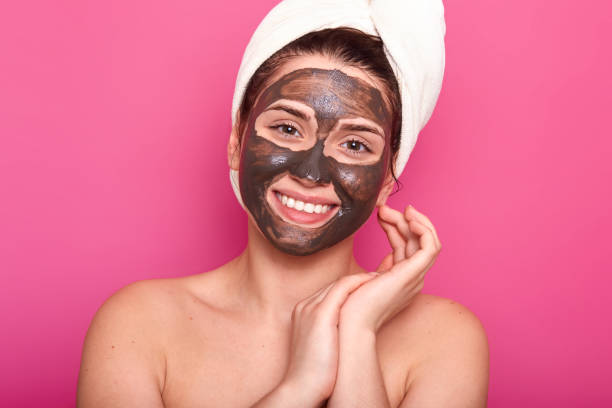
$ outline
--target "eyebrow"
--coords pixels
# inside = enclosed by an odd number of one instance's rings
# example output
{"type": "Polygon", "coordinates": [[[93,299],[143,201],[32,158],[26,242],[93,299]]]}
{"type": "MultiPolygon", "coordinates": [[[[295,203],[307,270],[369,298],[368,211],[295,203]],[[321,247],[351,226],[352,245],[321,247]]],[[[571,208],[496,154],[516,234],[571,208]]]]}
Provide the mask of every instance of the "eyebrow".
{"type": "Polygon", "coordinates": [[[372,133],[377,135],[383,138],[384,140],[384,137],[380,132],[379,130],[373,127],[368,126],[360,124],[352,124],[348,123],[350,124],[344,124],[340,126],[339,130],[359,131],[363,131],[372,133]]]}
{"type": "Polygon", "coordinates": [[[287,105],[279,104],[276,105],[270,108],[266,109],[266,111],[271,110],[275,110],[284,111],[297,117],[305,121],[309,121],[311,120],[310,115],[307,114],[301,111],[287,105]]]}
{"type": "MultiPolygon", "coordinates": [[[[297,117],[305,121],[310,121],[312,116],[302,111],[295,108],[295,107],[280,103],[279,103],[265,110],[266,111],[273,110],[284,111],[297,117]]],[[[340,126],[338,130],[361,131],[372,133],[384,139],[384,135],[382,134],[380,130],[375,127],[368,126],[364,124],[346,123],[340,126]]]]}

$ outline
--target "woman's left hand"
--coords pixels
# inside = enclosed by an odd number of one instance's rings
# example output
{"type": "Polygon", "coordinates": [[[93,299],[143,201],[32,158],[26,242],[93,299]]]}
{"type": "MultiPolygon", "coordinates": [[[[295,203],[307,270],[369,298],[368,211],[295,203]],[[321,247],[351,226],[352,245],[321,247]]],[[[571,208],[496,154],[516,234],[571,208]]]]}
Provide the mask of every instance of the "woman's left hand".
{"type": "Polygon", "coordinates": [[[406,307],[423,287],[425,273],[432,267],[442,247],[434,227],[430,220],[411,206],[406,207],[404,214],[385,205],[379,206],[378,219],[387,236],[393,251],[384,258],[377,270],[380,275],[364,284],[350,294],[340,310],[339,328],[371,331],[375,334],[381,326],[406,307]]]}

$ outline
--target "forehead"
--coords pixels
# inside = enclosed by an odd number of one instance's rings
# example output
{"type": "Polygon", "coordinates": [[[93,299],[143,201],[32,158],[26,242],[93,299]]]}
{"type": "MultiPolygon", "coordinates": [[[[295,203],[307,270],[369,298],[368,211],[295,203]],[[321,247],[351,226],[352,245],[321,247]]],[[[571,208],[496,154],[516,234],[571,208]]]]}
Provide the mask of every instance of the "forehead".
{"type": "Polygon", "coordinates": [[[281,99],[287,99],[301,102],[306,104],[313,109],[318,120],[345,117],[363,117],[374,121],[384,126],[390,122],[391,116],[384,101],[380,90],[362,78],[350,75],[336,68],[328,69],[308,67],[294,70],[283,75],[267,87],[261,95],[257,104],[259,112],[275,101],[281,99]]]}
{"type": "Polygon", "coordinates": [[[269,83],[273,83],[281,77],[291,72],[304,68],[318,68],[326,70],[339,70],[352,77],[358,78],[363,80],[375,88],[380,87],[376,80],[366,71],[336,59],[320,54],[315,54],[311,55],[301,55],[290,58],[279,67],[273,75],[269,83]]]}

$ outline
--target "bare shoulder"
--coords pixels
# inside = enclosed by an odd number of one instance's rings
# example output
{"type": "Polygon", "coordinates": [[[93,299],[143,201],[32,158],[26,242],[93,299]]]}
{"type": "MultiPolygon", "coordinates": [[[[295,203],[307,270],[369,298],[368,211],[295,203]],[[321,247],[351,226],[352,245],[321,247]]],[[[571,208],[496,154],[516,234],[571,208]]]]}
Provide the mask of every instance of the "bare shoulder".
{"type": "Polygon", "coordinates": [[[172,322],[173,310],[176,306],[176,294],[181,289],[174,279],[154,279],[135,282],[120,289],[110,296],[95,313],[87,332],[84,343],[78,383],[77,398],[78,407],[111,406],[132,403],[154,407],[162,405],[160,393],[164,386],[165,366],[164,350],[168,325],[172,322]]]}
{"type": "Polygon", "coordinates": [[[459,330],[468,334],[485,334],[483,325],[478,317],[465,306],[455,300],[429,294],[419,293],[415,298],[411,304],[401,313],[403,322],[412,325],[418,325],[419,327],[426,328],[433,333],[446,332],[450,330],[459,330]]]}
{"type": "Polygon", "coordinates": [[[156,341],[160,342],[164,340],[163,334],[171,328],[176,316],[198,295],[194,289],[197,285],[201,285],[209,291],[214,291],[215,275],[211,271],[201,274],[175,278],[150,279],[133,282],[119,289],[108,298],[97,311],[92,322],[97,324],[105,321],[116,326],[135,326],[142,330],[148,328],[153,329],[166,328],[155,336],[156,341]]]}
{"type": "MultiPolygon", "coordinates": [[[[177,279],[150,279],[131,283],[116,291],[98,309],[92,321],[92,326],[102,324],[106,326],[112,326],[119,329],[125,329],[129,326],[135,326],[140,330],[162,326],[171,318],[172,310],[176,304],[182,288],[177,279]]],[[[159,335],[155,337],[160,339],[159,335]]]]}
{"type": "Polygon", "coordinates": [[[487,335],[483,325],[479,318],[465,306],[454,300],[428,294],[420,293],[408,308],[399,315],[398,327],[402,330],[406,345],[410,347],[413,354],[406,378],[406,394],[400,408],[415,407],[486,407],[489,370],[489,351],[487,335]]]}

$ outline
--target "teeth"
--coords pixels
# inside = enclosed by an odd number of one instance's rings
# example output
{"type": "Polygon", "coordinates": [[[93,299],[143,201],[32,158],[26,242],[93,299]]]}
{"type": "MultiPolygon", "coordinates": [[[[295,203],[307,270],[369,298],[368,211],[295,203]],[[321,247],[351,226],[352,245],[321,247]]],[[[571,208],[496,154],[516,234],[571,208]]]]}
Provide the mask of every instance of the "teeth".
{"type": "Polygon", "coordinates": [[[314,204],[310,203],[306,203],[304,207],[304,211],[312,214],[314,211],[314,204]]]}
{"type": "Polygon", "coordinates": [[[286,206],[294,209],[298,211],[302,211],[308,213],[324,214],[330,209],[331,205],[324,205],[305,202],[287,196],[277,192],[275,194],[281,203],[286,206]]]}

